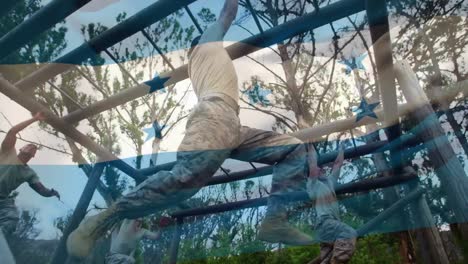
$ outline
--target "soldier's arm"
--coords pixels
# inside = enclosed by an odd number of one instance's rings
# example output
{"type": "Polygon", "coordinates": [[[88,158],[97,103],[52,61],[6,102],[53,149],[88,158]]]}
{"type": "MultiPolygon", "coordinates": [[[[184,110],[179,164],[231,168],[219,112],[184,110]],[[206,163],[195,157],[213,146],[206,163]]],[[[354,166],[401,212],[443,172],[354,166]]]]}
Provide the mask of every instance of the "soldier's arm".
{"type": "Polygon", "coordinates": [[[224,35],[225,35],[232,23],[236,17],[238,9],[238,0],[226,0],[222,10],[219,16],[218,21],[222,24],[224,32],[223,36],[224,35]]]}
{"type": "Polygon", "coordinates": [[[14,126],[7,132],[6,136],[1,145],[2,150],[9,150],[15,147],[16,141],[16,135],[30,125],[35,122],[40,120],[44,120],[45,119],[44,115],[40,112],[36,113],[33,117],[14,126]]]}
{"type": "Polygon", "coordinates": [[[309,198],[314,199],[316,194],[314,192],[314,188],[317,183],[318,185],[318,179],[320,175],[320,169],[317,164],[318,163],[317,154],[315,149],[312,143],[311,143],[309,144],[308,145],[308,159],[307,157],[308,163],[309,173],[307,182],[306,187],[307,192],[309,196],[309,198]]]}
{"type": "Polygon", "coordinates": [[[341,168],[343,164],[344,160],[344,148],[342,144],[340,144],[339,149],[339,151],[337,157],[334,162],[331,174],[331,176],[330,176],[332,181],[335,182],[337,181],[340,175],[341,168]]]}
{"type": "Polygon", "coordinates": [[[35,183],[30,183],[29,186],[36,192],[40,195],[44,197],[50,197],[55,196],[60,199],[60,194],[55,190],[53,188],[51,189],[46,188],[41,182],[33,182],[35,183]]]}
{"type": "Polygon", "coordinates": [[[309,179],[317,179],[320,175],[320,169],[318,166],[318,160],[316,151],[313,144],[311,143],[309,144],[308,145],[308,159],[309,175],[309,179]]]}

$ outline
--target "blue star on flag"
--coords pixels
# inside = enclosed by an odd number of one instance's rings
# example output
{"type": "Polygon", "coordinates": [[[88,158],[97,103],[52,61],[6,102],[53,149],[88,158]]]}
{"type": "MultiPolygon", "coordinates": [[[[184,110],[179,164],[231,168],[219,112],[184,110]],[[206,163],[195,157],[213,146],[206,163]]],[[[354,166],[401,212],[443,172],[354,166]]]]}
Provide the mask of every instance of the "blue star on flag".
{"type": "Polygon", "coordinates": [[[249,98],[250,103],[253,104],[259,104],[263,106],[270,106],[270,101],[266,97],[272,93],[269,89],[262,88],[257,83],[253,88],[242,91],[242,93],[246,94],[249,98]]]}
{"type": "Polygon", "coordinates": [[[151,80],[143,83],[149,86],[150,86],[149,93],[150,94],[156,91],[160,90],[164,92],[165,92],[165,83],[171,78],[169,77],[161,77],[157,75],[151,80]]]}
{"type": "Polygon", "coordinates": [[[367,54],[365,54],[365,53],[358,57],[352,57],[348,59],[344,59],[338,62],[345,65],[346,67],[346,74],[349,75],[353,70],[357,69],[361,70],[365,70],[365,68],[363,64],[364,59],[366,58],[367,54]]]}
{"type": "Polygon", "coordinates": [[[377,119],[378,118],[374,111],[374,109],[381,103],[379,102],[369,104],[363,97],[359,107],[355,110],[352,111],[357,112],[358,112],[357,116],[356,117],[356,122],[358,122],[365,117],[369,116],[370,117],[377,119]]]}
{"type": "Polygon", "coordinates": [[[165,127],[166,129],[166,125],[161,126],[157,121],[154,121],[152,125],[152,126],[153,127],[145,128],[143,130],[147,135],[145,142],[152,139],[154,137],[159,138],[157,139],[162,139],[163,135],[162,136],[162,131],[165,127]]]}

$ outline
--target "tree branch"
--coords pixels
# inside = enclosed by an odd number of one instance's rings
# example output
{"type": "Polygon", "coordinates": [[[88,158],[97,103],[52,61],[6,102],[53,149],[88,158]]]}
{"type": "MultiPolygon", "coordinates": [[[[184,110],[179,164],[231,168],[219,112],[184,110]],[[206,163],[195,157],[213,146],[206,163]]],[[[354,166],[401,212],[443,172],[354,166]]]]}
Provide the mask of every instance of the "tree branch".
{"type": "MultiPolygon", "coordinates": [[[[17,139],[24,142],[33,144],[41,148],[45,148],[63,154],[71,156],[73,156],[73,154],[64,150],[61,150],[56,148],[50,147],[40,143],[34,141],[28,140],[18,136],[17,139]]],[[[8,132],[0,129],[0,133],[5,134],[8,132]]]]}

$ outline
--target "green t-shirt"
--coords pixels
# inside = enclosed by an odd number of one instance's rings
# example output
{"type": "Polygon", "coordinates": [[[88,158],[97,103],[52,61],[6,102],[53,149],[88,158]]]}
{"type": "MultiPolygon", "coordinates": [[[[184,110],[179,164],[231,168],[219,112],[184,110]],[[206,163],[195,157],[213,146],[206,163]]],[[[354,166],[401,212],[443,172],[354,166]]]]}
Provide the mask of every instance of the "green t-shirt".
{"type": "Polygon", "coordinates": [[[23,163],[18,159],[16,151],[13,147],[12,149],[6,150],[0,149],[0,198],[5,198],[9,196],[12,191],[13,191],[25,182],[32,184],[39,182],[39,179],[36,173],[27,165],[23,163]]]}

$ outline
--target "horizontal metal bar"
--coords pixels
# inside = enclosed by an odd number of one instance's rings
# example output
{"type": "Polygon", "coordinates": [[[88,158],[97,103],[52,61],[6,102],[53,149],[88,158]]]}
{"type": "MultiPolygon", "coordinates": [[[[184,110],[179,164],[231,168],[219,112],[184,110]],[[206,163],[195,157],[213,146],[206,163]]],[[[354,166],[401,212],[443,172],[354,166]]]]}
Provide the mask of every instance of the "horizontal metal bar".
{"type": "MultiPolygon", "coordinates": [[[[234,44],[228,47],[227,50],[232,59],[237,59],[266,47],[273,45],[285,39],[293,37],[299,34],[321,26],[364,10],[365,5],[363,0],[342,0],[321,9],[320,12],[314,12],[292,20],[266,31],[262,34],[256,35],[234,44]]],[[[141,84],[125,90],[108,98],[90,105],[83,111],[79,110],[71,113],[63,118],[65,121],[74,123],[136,99],[149,93],[149,85],[141,84]]],[[[170,77],[165,86],[173,85],[188,78],[187,65],[184,65],[169,73],[161,74],[161,78],[166,77],[170,77]]]]}
{"type": "MultiPolygon", "coordinates": [[[[267,204],[268,197],[261,198],[246,200],[214,205],[200,208],[196,208],[178,211],[171,214],[172,217],[185,217],[203,215],[212,214],[235,210],[264,206],[267,204]]],[[[418,175],[412,175],[406,178],[400,177],[388,176],[368,179],[358,182],[337,186],[335,194],[340,195],[361,192],[379,189],[388,187],[405,182],[416,179],[418,175]]],[[[288,199],[284,199],[291,202],[304,201],[310,200],[306,192],[292,192],[286,195],[288,199]]]]}
{"type": "Polygon", "coordinates": [[[117,25],[107,30],[98,36],[92,39],[50,64],[41,68],[15,84],[19,89],[27,91],[31,90],[55,76],[72,68],[73,64],[78,64],[123,40],[133,35],[143,29],[151,25],[168,16],[186,5],[196,1],[197,0],[161,0],[149,6],[117,25]]]}
{"type": "MultiPolygon", "coordinates": [[[[54,0],[39,10],[0,39],[0,59],[2,59],[14,51],[19,49],[32,40],[37,36],[52,27],[89,2],[91,0],[54,0]]],[[[3,2],[2,7],[3,9],[3,2]]]]}
{"type": "Polygon", "coordinates": [[[237,172],[231,173],[228,175],[217,176],[212,178],[207,184],[206,186],[221,184],[231,182],[255,178],[272,174],[273,170],[273,166],[266,166],[257,170],[251,169],[237,172]]]}
{"type": "MultiPolygon", "coordinates": [[[[312,141],[328,134],[346,131],[352,128],[358,127],[379,122],[383,122],[383,110],[374,111],[378,118],[377,119],[367,118],[362,119],[358,122],[356,122],[356,117],[353,117],[324,124],[318,125],[289,134],[304,141],[312,141]]],[[[468,94],[468,80],[464,80],[454,84],[450,85],[447,87],[443,87],[444,93],[437,96],[438,97],[431,98],[431,104],[439,104],[445,102],[450,102],[455,99],[456,96],[460,94],[468,94]]],[[[400,117],[405,116],[417,109],[416,105],[408,103],[399,104],[397,108],[395,109],[400,117]]]]}
{"type": "Polygon", "coordinates": [[[170,163],[165,163],[157,166],[145,168],[139,170],[141,175],[145,176],[149,176],[154,174],[158,172],[159,171],[165,171],[173,169],[171,168],[177,163],[175,162],[168,162],[170,163]]]}
{"type": "MultiPolygon", "coordinates": [[[[272,173],[272,166],[264,166],[264,167],[231,173],[229,173],[229,176],[227,175],[218,176],[214,177],[206,184],[207,186],[242,180],[259,177],[268,175],[272,173]]],[[[146,177],[154,174],[160,171],[164,171],[171,170],[176,163],[177,162],[172,162],[152,167],[138,170],[142,177],[146,177]]]]}
{"type": "Polygon", "coordinates": [[[141,176],[141,175],[138,170],[134,168],[125,162],[120,159],[115,160],[111,161],[110,160],[109,164],[117,168],[129,176],[140,182],[146,179],[146,177],[141,176]]]}
{"type": "Polygon", "coordinates": [[[410,193],[396,202],[388,208],[378,215],[362,226],[357,230],[359,236],[365,235],[371,231],[377,226],[394,214],[400,211],[404,207],[419,198],[424,193],[423,189],[418,187],[410,193]]]}
{"type": "MultiPolygon", "coordinates": [[[[352,148],[345,150],[344,155],[346,159],[351,159],[377,152],[384,152],[384,151],[400,149],[403,147],[411,147],[419,144],[417,137],[410,135],[403,135],[399,141],[392,144],[388,144],[388,141],[373,142],[356,148],[352,148]]],[[[206,185],[207,186],[227,183],[237,181],[260,177],[272,174],[273,170],[273,166],[264,166],[264,167],[236,172],[225,175],[213,177],[206,185]]],[[[142,169],[139,171],[141,176],[144,177],[154,174],[162,170],[171,170],[176,163],[177,162],[172,162],[150,168],[142,169]]],[[[318,162],[319,165],[323,165],[334,161],[338,153],[335,151],[320,155],[318,162]]]]}

